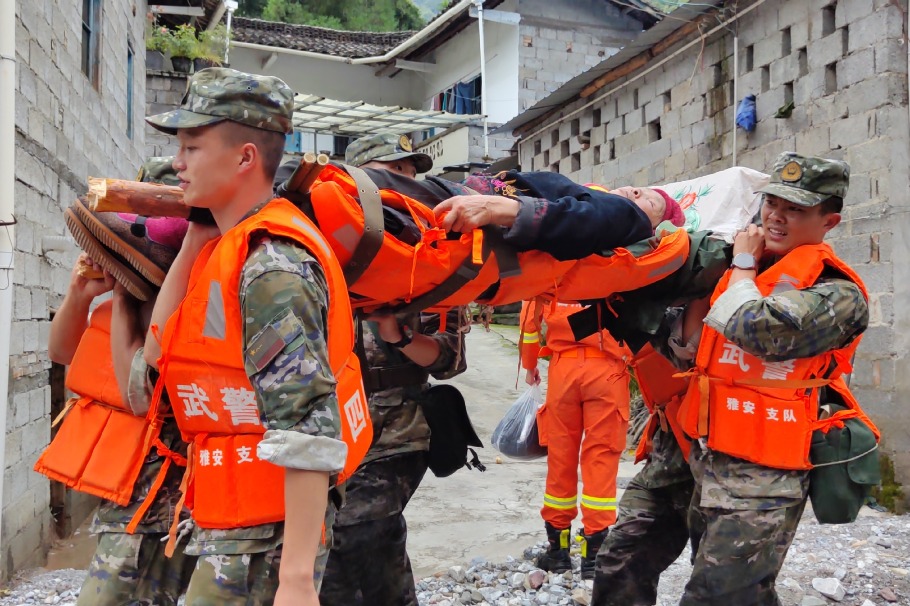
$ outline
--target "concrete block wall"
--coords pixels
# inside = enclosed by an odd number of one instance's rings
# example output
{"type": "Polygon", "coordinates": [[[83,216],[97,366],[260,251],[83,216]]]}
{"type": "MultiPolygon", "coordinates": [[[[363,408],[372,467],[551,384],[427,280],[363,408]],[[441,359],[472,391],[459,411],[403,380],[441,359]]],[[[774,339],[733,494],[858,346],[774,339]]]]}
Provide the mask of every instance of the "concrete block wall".
{"type": "Polygon", "coordinates": [[[15,102],[16,154],[15,212],[16,218],[13,284],[0,284],[0,288],[14,288],[10,348],[10,379],[3,475],[2,526],[0,530],[0,578],[6,578],[16,570],[43,562],[52,534],[49,481],[32,471],[33,464],[49,441],[51,398],[47,349],[51,308],[58,307],[65,294],[75,253],[43,252],[42,237],[66,235],[62,210],[87,189],[87,176],[135,177],[144,147],[141,122],[145,92],[144,57],[144,15],[126,0],[106,0],[102,6],[98,88],[81,72],[82,3],[54,1],[39,3],[16,0],[16,97],[15,102]],[[134,50],[133,109],[133,136],[127,136],[127,52],[129,42],[134,50]]]}
{"type": "MultiPolygon", "coordinates": [[[[146,98],[145,115],[153,115],[173,110],[180,105],[187,88],[188,74],[162,71],[148,71],[146,81],[146,98]]],[[[146,146],[145,151],[147,157],[175,155],[179,147],[176,136],[168,135],[153,128],[143,121],[146,146]]]]}
{"type": "Polygon", "coordinates": [[[638,21],[626,17],[607,3],[584,0],[573,2],[544,2],[540,0],[519,0],[518,9],[521,14],[519,29],[519,110],[524,111],[556,90],[564,83],[594,66],[619,51],[642,27],[638,21]]]}
{"type": "MultiPolygon", "coordinates": [[[[862,404],[883,429],[883,450],[894,459],[901,482],[910,486],[910,411],[902,404],[910,398],[910,310],[897,302],[910,300],[910,270],[899,260],[910,258],[910,200],[907,54],[905,45],[907,0],[896,3],[886,0],[765,0],[739,21],[739,97],[756,94],[758,124],[753,132],[736,131],[737,164],[766,171],[782,150],[841,159],[851,164],[851,182],[841,225],[828,237],[834,248],[863,276],[870,294],[870,326],[858,351],[852,385],[862,404]],[[774,118],[774,113],[792,99],[795,106],[789,118],[774,118]]],[[[696,44],[637,80],[632,74],[627,84],[606,97],[593,96],[562,109],[559,117],[527,134],[519,146],[522,170],[556,170],[579,182],[598,182],[608,186],[659,184],[705,175],[733,165],[735,107],[739,101],[733,99],[733,38],[723,31],[702,44],[696,44]],[[596,99],[595,105],[574,114],[573,109],[596,99]]]]}

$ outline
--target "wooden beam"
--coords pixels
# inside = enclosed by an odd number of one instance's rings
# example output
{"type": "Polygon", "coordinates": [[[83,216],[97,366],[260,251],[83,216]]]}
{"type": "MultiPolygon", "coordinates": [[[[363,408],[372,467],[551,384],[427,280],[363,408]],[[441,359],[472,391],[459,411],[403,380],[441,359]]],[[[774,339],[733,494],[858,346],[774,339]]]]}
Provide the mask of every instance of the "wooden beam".
{"type": "Polygon", "coordinates": [[[148,6],[149,11],[155,14],[160,14],[181,15],[201,17],[205,14],[203,7],[183,6],[153,5],[148,6]]]}
{"type": "Polygon", "coordinates": [[[647,49],[629,60],[599,77],[595,81],[584,88],[579,95],[582,99],[586,98],[613,82],[630,74],[647,65],[647,63],[653,59],[653,55],[651,49],[647,49]]]}
{"type": "Polygon", "coordinates": [[[583,89],[580,94],[580,98],[586,98],[615,81],[630,74],[665,52],[676,44],[690,38],[699,31],[701,25],[710,19],[715,18],[713,14],[703,14],[697,19],[687,23],[656,43],[651,47],[628,61],[604,74],[583,89]]]}
{"type": "Polygon", "coordinates": [[[394,66],[399,69],[431,73],[435,71],[436,67],[436,63],[411,61],[402,59],[395,59],[394,66]]]}

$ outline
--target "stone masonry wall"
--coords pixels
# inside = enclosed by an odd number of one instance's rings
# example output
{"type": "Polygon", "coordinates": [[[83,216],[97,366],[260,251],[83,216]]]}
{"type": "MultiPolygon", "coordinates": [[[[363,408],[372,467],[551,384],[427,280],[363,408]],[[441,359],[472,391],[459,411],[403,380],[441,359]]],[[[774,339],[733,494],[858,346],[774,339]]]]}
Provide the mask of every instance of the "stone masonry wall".
{"type": "MultiPolygon", "coordinates": [[[[737,164],[765,171],[782,150],[842,159],[851,164],[851,182],[841,225],[828,238],[839,254],[860,273],[870,293],[870,324],[858,352],[851,384],[859,400],[883,431],[883,450],[893,458],[903,485],[910,485],[910,410],[905,404],[910,396],[910,310],[899,302],[910,300],[910,270],[904,260],[910,258],[910,195],[910,127],[908,123],[906,0],[896,3],[889,0],[766,0],[739,21],[739,97],[756,94],[758,123],[753,133],[737,132],[737,164]],[[790,118],[774,118],[775,111],[792,100],[795,106],[790,118]]],[[[732,34],[724,31],[696,45],[604,98],[605,90],[563,109],[561,116],[596,99],[590,107],[525,138],[519,149],[523,170],[554,170],[582,183],[593,181],[609,186],[661,184],[708,174],[732,166],[734,115],[732,34]]]]}
{"type": "Polygon", "coordinates": [[[10,350],[10,377],[3,479],[2,527],[0,531],[0,578],[6,578],[15,570],[42,563],[52,536],[49,481],[31,470],[37,458],[49,441],[51,400],[47,347],[51,309],[58,307],[67,288],[75,252],[44,252],[43,237],[66,234],[62,210],[87,188],[87,176],[135,177],[144,145],[141,123],[145,93],[143,32],[145,15],[125,0],[107,0],[102,4],[99,85],[97,90],[80,69],[82,2],[16,2],[16,37],[17,87],[15,105],[16,147],[15,213],[17,217],[13,283],[0,286],[14,289],[10,350]],[[133,139],[127,137],[127,56],[128,40],[135,52],[133,84],[133,139]]]}
{"type": "Polygon", "coordinates": [[[519,110],[524,111],[556,90],[564,83],[619,51],[642,27],[638,21],[624,16],[608,3],[585,0],[574,2],[546,2],[542,0],[519,0],[519,11],[522,17],[519,27],[519,110]]]}

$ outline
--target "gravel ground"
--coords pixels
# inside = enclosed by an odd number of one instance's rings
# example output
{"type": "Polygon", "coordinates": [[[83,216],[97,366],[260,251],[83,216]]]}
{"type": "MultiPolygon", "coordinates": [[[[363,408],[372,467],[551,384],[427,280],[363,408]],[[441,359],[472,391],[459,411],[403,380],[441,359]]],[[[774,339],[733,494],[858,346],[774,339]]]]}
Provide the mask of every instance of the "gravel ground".
{"type": "MultiPolygon", "coordinates": [[[[910,606],[910,516],[894,516],[865,509],[855,524],[840,526],[819,525],[809,511],[805,516],[778,581],[778,590],[784,606],[822,606],[839,603],[848,606],[910,606]]],[[[584,584],[577,574],[549,575],[533,567],[533,559],[546,545],[541,542],[504,562],[494,563],[478,558],[469,562],[455,563],[447,570],[419,581],[417,589],[421,606],[451,606],[473,604],[491,606],[588,605],[591,583],[584,584]]],[[[71,569],[50,571],[34,569],[19,574],[0,594],[0,606],[43,604],[74,605],[85,572],[71,569]]],[[[687,552],[663,574],[659,592],[658,606],[676,605],[690,571],[687,552]]]]}

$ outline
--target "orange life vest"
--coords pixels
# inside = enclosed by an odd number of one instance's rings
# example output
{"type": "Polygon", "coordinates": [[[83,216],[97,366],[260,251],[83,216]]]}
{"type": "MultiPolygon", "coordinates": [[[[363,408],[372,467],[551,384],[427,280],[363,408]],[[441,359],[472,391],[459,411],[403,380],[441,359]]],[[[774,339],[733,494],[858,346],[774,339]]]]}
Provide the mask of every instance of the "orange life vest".
{"type": "MultiPolygon", "coordinates": [[[[422,234],[421,241],[412,247],[385,233],[382,243],[369,265],[376,270],[365,272],[349,285],[354,307],[377,307],[382,305],[406,303],[439,287],[451,276],[460,272],[473,274],[456,291],[431,305],[432,309],[444,309],[477,301],[485,304],[498,305],[526,300],[545,293],[564,301],[576,301],[602,298],[648,285],[668,276],[683,265],[689,253],[689,237],[682,229],[662,237],[652,251],[637,257],[624,248],[615,248],[609,256],[593,255],[579,261],[559,261],[544,252],[532,251],[516,254],[520,273],[506,272],[486,234],[479,229],[449,241],[432,210],[422,203],[392,190],[378,190],[382,204],[410,215],[422,234]],[[498,281],[495,292],[486,293],[498,281]]],[[[310,192],[314,220],[325,236],[342,266],[347,267],[365,231],[364,211],[359,200],[365,192],[343,168],[330,165],[324,168],[310,192]]]]}
{"type": "MultiPolygon", "coordinates": [[[[744,351],[707,325],[703,330],[690,385],[679,413],[679,419],[686,433],[693,438],[707,437],[707,446],[712,449],[768,467],[784,469],[810,469],[809,450],[812,432],[816,429],[826,430],[846,416],[858,416],[877,433],[874,425],[862,412],[840,377],[851,370],[850,361],[859,343],[858,338],[843,348],[812,357],[773,362],[765,361],[744,351]],[[818,420],[818,388],[826,385],[842,394],[850,409],[828,419],[818,420]]],[[[756,277],[756,285],[763,296],[792,289],[805,289],[816,283],[825,268],[832,268],[858,285],[867,297],[863,283],[857,274],[837,257],[827,243],[799,246],[756,277]]],[[[727,289],[731,272],[727,271],[712,295],[712,303],[727,289]]]]}
{"type": "Polygon", "coordinates": [[[647,343],[633,358],[631,364],[632,373],[635,377],[644,403],[651,414],[638,445],[635,458],[636,463],[647,458],[652,451],[653,438],[659,426],[663,432],[672,432],[680,447],[685,459],[689,459],[690,443],[682,429],[677,416],[683,397],[687,391],[688,381],[684,378],[677,376],[680,372],[670,362],[655,350],[647,343]]]}
{"type": "Polygon", "coordinates": [[[136,480],[151,447],[157,447],[160,454],[166,458],[159,476],[162,480],[171,460],[184,466],[185,458],[165,448],[158,438],[162,421],[151,416],[135,416],[123,401],[113,370],[110,339],[112,304],[109,300],[97,307],[91,315],[89,326],[82,335],[66,378],[66,386],[78,396],[67,403],[62,422],[53,440],[36,462],[34,470],[79,491],[98,496],[123,506],[129,505],[136,480]]]}
{"type": "Polygon", "coordinates": [[[286,200],[276,199],[204,248],[193,266],[186,297],[167,323],[162,337],[161,376],[173,404],[174,414],[184,439],[191,444],[190,466],[187,472],[185,501],[192,509],[195,523],[204,528],[234,528],[282,521],[284,517],[284,468],[258,458],[257,447],[266,428],[261,424],[256,394],[244,369],[241,309],[239,299],[241,272],[248,255],[250,238],[258,231],[297,242],[315,257],[325,272],[329,289],[328,342],[329,361],[336,379],[343,438],[349,450],[340,481],[350,476],[362,460],[372,440],[372,428],[362,384],[359,361],[354,352],[354,325],[348,294],[340,266],[320,233],[298,209],[286,200]]]}

